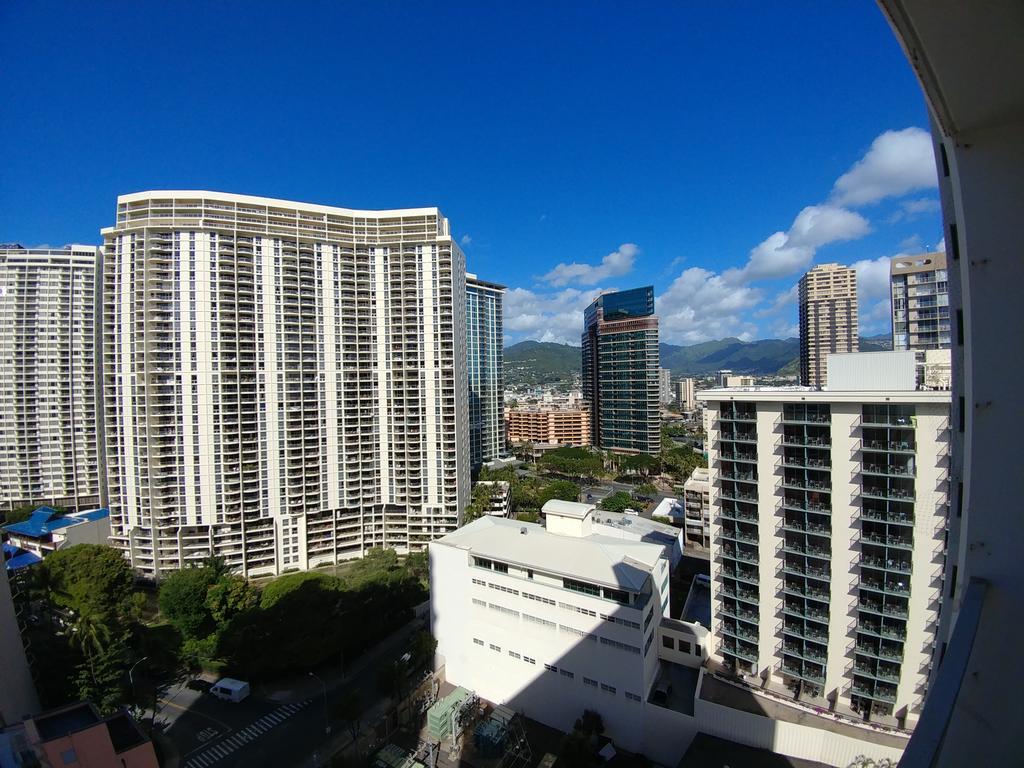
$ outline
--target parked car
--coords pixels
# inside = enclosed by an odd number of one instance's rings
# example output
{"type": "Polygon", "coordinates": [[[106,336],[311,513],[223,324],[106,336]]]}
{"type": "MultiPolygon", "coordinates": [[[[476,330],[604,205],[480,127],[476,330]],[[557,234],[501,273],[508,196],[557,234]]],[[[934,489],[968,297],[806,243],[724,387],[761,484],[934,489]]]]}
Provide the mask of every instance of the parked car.
{"type": "Polygon", "coordinates": [[[248,682],[238,680],[231,678],[222,678],[210,688],[210,693],[220,699],[237,703],[247,698],[250,693],[250,686],[248,682]]]}

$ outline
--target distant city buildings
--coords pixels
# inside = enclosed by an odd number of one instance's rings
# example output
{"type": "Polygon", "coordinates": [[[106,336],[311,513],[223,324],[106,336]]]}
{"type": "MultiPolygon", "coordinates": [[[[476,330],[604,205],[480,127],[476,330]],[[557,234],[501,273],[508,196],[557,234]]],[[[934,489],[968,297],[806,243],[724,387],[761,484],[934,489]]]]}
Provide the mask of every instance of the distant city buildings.
{"type": "Polygon", "coordinates": [[[513,443],[552,443],[565,445],[586,446],[591,444],[590,412],[582,408],[548,408],[532,407],[509,409],[506,414],[508,442],[513,443]]]}
{"type": "Polygon", "coordinates": [[[5,510],[36,504],[49,504],[82,510],[100,505],[102,475],[97,446],[98,427],[95,383],[98,361],[94,320],[97,288],[96,279],[99,250],[93,246],[72,245],[61,249],[27,249],[15,246],[0,248],[0,505],[5,510]]]}
{"type": "Polygon", "coordinates": [[[474,469],[505,454],[504,428],[503,335],[503,297],[506,287],[478,279],[476,275],[466,274],[466,316],[470,463],[474,469]]]}
{"type": "Polygon", "coordinates": [[[925,350],[948,349],[951,343],[951,335],[946,254],[942,251],[910,257],[893,258],[890,264],[892,326],[892,341],[894,350],[925,350]]]}
{"type": "Polygon", "coordinates": [[[657,454],[660,449],[660,407],[658,319],[654,314],[654,290],[650,286],[598,296],[585,311],[582,339],[582,373],[584,398],[590,407],[593,444],[603,449],[631,453],[657,454]]]}
{"type": "Polygon", "coordinates": [[[951,389],[951,331],[946,254],[942,251],[910,257],[894,258],[890,264],[892,331],[893,350],[913,350],[916,354],[918,384],[930,389],[951,389]]]}
{"type": "MultiPolygon", "coordinates": [[[[827,392],[799,388],[713,389],[698,394],[712,415],[709,437],[714,616],[713,660],[750,683],[834,713],[912,729],[920,714],[932,664],[939,662],[936,636],[945,552],[945,535],[949,506],[950,394],[908,390],[840,390],[830,387],[827,392]]],[[[878,372],[868,367],[867,379],[878,372]]]]}
{"type": "Polygon", "coordinates": [[[803,385],[818,388],[824,386],[827,374],[826,354],[840,352],[857,352],[859,347],[857,282],[855,270],[838,264],[822,264],[814,267],[801,278],[798,288],[800,338],[800,381],[803,385]]]}
{"type": "Polygon", "coordinates": [[[682,412],[691,412],[695,410],[697,406],[695,394],[695,380],[692,378],[683,378],[673,383],[673,391],[676,404],[682,412]]]}
{"type": "Polygon", "coordinates": [[[374,545],[410,551],[455,528],[469,493],[469,453],[465,261],[438,208],[362,211],[224,193],[189,191],[137,193],[118,197],[116,225],[104,230],[104,394],[111,539],[143,574],[153,579],[216,554],[239,572],[254,575],[308,568],[360,555],[374,545]]]}
{"type": "Polygon", "coordinates": [[[659,382],[659,400],[662,405],[667,405],[673,403],[673,397],[671,375],[671,371],[664,368],[658,368],[659,382]]]}
{"type": "Polygon", "coordinates": [[[732,370],[722,370],[718,372],[718,382],[720,387],[741,387],[754,386],[755,382],[755,377],[746,375],[733,374],[732,370]]]}

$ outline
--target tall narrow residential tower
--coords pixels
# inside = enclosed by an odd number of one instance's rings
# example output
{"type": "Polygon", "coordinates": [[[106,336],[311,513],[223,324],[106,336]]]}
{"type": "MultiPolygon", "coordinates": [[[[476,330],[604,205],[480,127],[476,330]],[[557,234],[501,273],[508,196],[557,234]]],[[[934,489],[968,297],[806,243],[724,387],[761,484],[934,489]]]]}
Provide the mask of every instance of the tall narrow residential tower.
{"type": "Polygon", "coordinates": [[[504,454],[503,305],[504,286],[480,280],[474,274],[466,274],[467,357],[469,396],[469,433],[471,466],[475,468],[504,454]]]}
{"type": "Polygon", "coordinates": [[[658,453],[660,445],[658,318],[654,314],[654,289],[649,286],[598,296],[585,311],[582,339],[582,376],[584,397],[591,411],[591,432],[594,445],[603,449],[631,453],[658,453]]]}
{"type": "Polygon", "coordinates": [[[936,633],[942,591],[949,498],[950,393],[906,390],[840,391],[830,386],[829,391],[789,388],[712,389],[697,394],[710,411],[709,445],[714,661],[746,681],[822,709],[911,729],[921,713],[931,664],[939,662],[936,633]]]}
{"type": "Polygon", "coordinates": [[[943,251],[904,258],[894,258],[890,264],[891,298],[894,350],[926,350],[949,349],[951,341],[947,268],[946,256],[943,251]]]}
{"type": "Polygon", "coordinates": [[[827,371],[827,357],[828,353],[855,352],[859,350],[857,285],[855,269],[835,264],[823,264],[813,268],[802,277],[799,284],[800,362],[800,380],[803,385],[819,388],[825,385],[827,371]]]}
{"type": "Polygon", "coordinates": [[[97,369],[94,319],[99,252],[96,246],[72,245],[62,249],[0,248],[0,504],[5,509],[32,504],[48,504],[71,508],[94,507],[99,504],[101,471],[98,462],[95,373],[97,369]]]}
{"type": "Polygon", "coordinates": [[[112,538],[140,570],[153,578],[216,553],[243,574],[265,574],[335,562],[378,545],[413,551],[456,527],[469,487],[464,256],[451,238],[448,222],[436,208],[364,211],[197,190],[132,193],[118,198],[116,225],[105,230],[104,395],[112,538]]]}

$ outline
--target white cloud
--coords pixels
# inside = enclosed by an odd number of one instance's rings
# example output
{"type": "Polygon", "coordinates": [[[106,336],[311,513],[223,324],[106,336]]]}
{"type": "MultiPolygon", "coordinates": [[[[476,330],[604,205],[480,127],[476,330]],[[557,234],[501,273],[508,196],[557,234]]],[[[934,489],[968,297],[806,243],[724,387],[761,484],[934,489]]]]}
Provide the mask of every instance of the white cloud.
{"type": "Polygon", "coordinates": [[[583,323],[583,310],[603,290],[598,288],[585,290],[567,288],[559,292],[541,293],[522,288],[514,288],[506,292],[504,301],[505,329],[515,340],[532,339],[568,344],[579,346],[583,323]]]}
{"type": "Polygon", "coordinates": [[[899,245],[901,251],[910,252],[919,251],[921,248],[921,238],[919,234],[914,234],[902,240],[899,245]]]}
{"type": "Polygon", "coordinates": [[[946,246],[945,237],[942,237],[937,245],[936,244],[935,250],[941,252],[946,252],[946,246]]]}
{"type": "Polygon", "coordinates": [[[931,136],[925,131],[915,126],[898,131],[886,131],[875,139],[867,153],[835,182],[830,199],[833,204],[844,206],[860,206],[876,202],[888,197],[899,196],[915,190],[937,187],[937,177],[931,136]]]}
{"type": "Polygon", "coordinates": [[[791,310],[796,307],[798,299],[798,284],[794,284],[791,288],[776,295],[768,306],[757,312],[756,316],[760,318],[775,315],[785,311],[791,310]]]}
{"type": "Polygon", "coordinates": [[[598,265],[581,264],[576,262],[559,264],[542,278],[553,286],[563,286],[573,283],[584,285],[592,285],[611,277],[617,277],[627,274],[632,270],[635,259],[640,251],[639,247],[632,243],[624,243],[615,251],[605,256],[598,265]]]}
{"type": "Polygon", "coordinates": [[[660,323],[662,341],[679,344],[691,344],[712,339],[735,336],[743,340],[753,339],[757,333],[757,326],[748,320],[753,310],[762,300],[761,290],[747,286],[738,287],[729,283],[723,276],[701,268],[693,267],[682,272],[664,293],[655,299],[660,323]]]}
{"type": "Polygon", "coordinates": [[[853,211],[829,205],[806,206],[797,216],[788,231],[774,233],[751,250],[749,262],[741,269],[728,270],[725,274],[725,279],[734,284],[757,280],[778,278],[804,271],[810,266],[818,248],[833,243],[857,239],[869,233],[870,226],[867,220],[853,211]]]}
{"type": "Polygon", "coordinates": [[[861,335],[873,335],[891,330],[890,285],[890,264],[893,259],[902,257],[907,254],[900,253],[890,257],[885,256],[874,259],[859,260],[850,266],[857,271],[859,322],[861,335]]]}
{"type": "Polygon", "coordinates": [[[472,242],[472,237],[468,234],[464,234],[460,240],[460,244],[463,246],[469,246],[472,242]]]}

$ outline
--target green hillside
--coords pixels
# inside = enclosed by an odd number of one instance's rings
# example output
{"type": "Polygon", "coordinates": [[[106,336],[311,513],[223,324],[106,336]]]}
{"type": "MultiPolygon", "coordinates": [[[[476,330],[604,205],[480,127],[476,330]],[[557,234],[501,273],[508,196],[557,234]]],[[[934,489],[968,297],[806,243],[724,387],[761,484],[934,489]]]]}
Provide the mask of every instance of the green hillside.
{"type": "Polygon", "coordinates": [[[505,348],[504,353],[504,371],[506,384],[537,384],[569,380],[580,372],[581,362],[581,351],[579,347],[555,343],[527,340],[505,348]]]}

